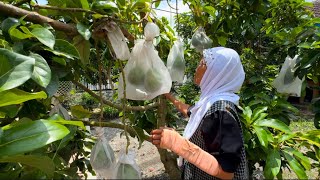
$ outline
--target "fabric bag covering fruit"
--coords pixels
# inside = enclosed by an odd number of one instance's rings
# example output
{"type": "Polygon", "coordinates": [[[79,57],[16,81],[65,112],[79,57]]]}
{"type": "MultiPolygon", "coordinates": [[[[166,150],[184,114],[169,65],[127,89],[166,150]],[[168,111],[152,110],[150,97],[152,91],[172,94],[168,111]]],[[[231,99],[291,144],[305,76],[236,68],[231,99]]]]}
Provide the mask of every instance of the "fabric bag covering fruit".
{"type": "Polygon", "coordinates": [[[283,64],[279,74],[273,82],[272,84],[277,90],[280,93],[288,94],[294,96],[299,97],[301,96],[301,92],[302,82],[304,81],[304,77],[301,81],[298,77],[293,76],[296,69],[295,66],[297,62],[298,56],[297,54],[293,59],[291,57],[287,56],[285,60],[284,64],[283,64]]]}
{"type": "Polygon", "coordinates": [[[106,179],[111,179],[113,175],[115,165],[115,163],[116,165],[114,152],[112,148],[109,144],[103,133],[99,133],[103,131],[103,128],[100,128],[98,134],[98,138],[91,152],[90,161],[90,163],[92,167],[98,175],[106,179]]]}
{"type": "Polygon", "coordinates": [[[195,48],[198,52],[202,52],[205,49],[211,48],[212,46],[213,41],[207,36],[203,27],[199,27],[193,35],[191,41],[192,46],[191,47],[195,48]]]}
{"type": "Polygon", "coordinates": [[[141,174],[140,169],[136,163],[135,160],[135,155],[133,151],[129,150],[127,155],[123,149],[120,152],[119,159],[116,165],[114,170],[114,174],[113,179],[141,179],[141,174]]]}
{"type": "Polygon", "coordinates": [[[175,41],[171,49],[170,50],[167,60],[167,67],[169,71],[172,81],[177,81],[178,83],[182,83],[183,81],[185,69],[184,50],[183,44],[180,39],[179,39],[175,41]]]}
{"type": "MultiPolygon", "coordinates": [[[[136,41],[127,64],[124,68],[125,79],[126,85],[126,98],[133,100],[150,100],[162,94],[169,92],[171,88],[172,82],[169,72],[165,65],[158,55],[158,53],[155,49],[153,43],[153,39],[160,34],[158,26],[155,24],[150,22],[145,26],[144,31],[145,39],[140,39],[136,41]]],[[[118,90],[118,96],[120,99],[124,97],[124,86],[122,74],[120,74],[118,90]]]]}
{"type": "Polygon", "coordinates": [[[126,39],[121,30],[117,25],[116,23],[111,21],[111,22],[108,23],[107,30],[107,35],[117,59],[122,60],[128,60],[130,56],[130,52],[127,44],[126,39]]]}

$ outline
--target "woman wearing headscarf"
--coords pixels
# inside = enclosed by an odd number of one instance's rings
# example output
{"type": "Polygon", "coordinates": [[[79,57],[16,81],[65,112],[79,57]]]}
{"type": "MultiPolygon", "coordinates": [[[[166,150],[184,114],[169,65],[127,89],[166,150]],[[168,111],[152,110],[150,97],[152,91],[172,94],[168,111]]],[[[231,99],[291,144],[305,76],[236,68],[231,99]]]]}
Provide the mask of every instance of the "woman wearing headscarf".
{"type": "Polygon", "coordinates": [[[153,144],[160,148],[169,149],[179,155],[178,164],[182,171],[182,179],[248,179],[247,166],[242,131],[236,108],[239,101],[239,96],[235,94],[239,91],[244,81],[245,75],[238,53],[232,49],[221,47],[214,48],[203,50],[203,56],[195,72],[194,83],[200,86],[201,92],[199,101],[192,107],[177,100],[170,94],[165,95],[176,107],[182,114],[190,117],[187,125],[182,136],[172,129],[162,128],[156,129],[151,132],[151,140],[153,144]]]}

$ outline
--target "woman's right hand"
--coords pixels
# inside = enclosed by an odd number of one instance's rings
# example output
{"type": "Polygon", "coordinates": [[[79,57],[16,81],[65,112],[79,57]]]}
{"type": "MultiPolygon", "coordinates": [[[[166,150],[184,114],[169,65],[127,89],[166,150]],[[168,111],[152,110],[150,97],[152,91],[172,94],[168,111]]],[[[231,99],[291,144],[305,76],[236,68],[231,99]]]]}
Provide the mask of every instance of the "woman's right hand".
{"type": "Polygon", "coordinates": [[[169,100],[169,101],[173,103],[173,104],[177,109],[179,111],[186,117],[188,117],[187,111],[188,113],[188,107],[189,109],[190,105],[184,103],[178,100],[170,93],[167,93],[163,95],[169,100]]]}

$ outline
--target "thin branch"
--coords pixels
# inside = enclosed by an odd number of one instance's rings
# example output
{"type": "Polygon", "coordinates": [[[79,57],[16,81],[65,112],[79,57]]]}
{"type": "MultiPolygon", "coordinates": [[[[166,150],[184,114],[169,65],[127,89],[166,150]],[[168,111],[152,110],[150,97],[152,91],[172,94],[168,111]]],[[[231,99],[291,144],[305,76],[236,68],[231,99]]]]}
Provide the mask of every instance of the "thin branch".
{"type": "MultiPolygon", "coordinates": [[[[166,10],[156,8],[152,8],[152,9],[161,11],[171,13],[177,14],[177,12],[173,12],[166,10]]],[[[179,14],[179,13],[178,12],[178,14],[179,14]]]]}
{"type": "Polygon", "coordinates": [[[78,32],[75,26],[63,23],[64,22],[57,21],[53,19],[41,15],[35,12],[28,11],[12,5],[1,2],[0,3],[0,14],[6,15],[8,16],[21,18],[20,17],[26,16],[26,18],[25,19],[34,23],[43,24],[47,23],[51,25],[53,28],[59,31],[62,31],[69,35],[73,36],[78,34],[78,32]]]}
{"type": "MultiPolygon", "coordinates": [[[[169,0],[167,0],[167,3],[170,8],[176,10],[178,10],[177,6],[176,8],[172,7],[170,3],[169,4],[169,0]]],[[[177,3],[177,0],[176,1],[177,3]]]]}
{"type": "MultiPolygon", "coordinates": [[[[145,111],[154,108],[155,108],[160,104],[155,102],[156,103],[152,103],[145,106],[128,106],[128,105],[125,107],[126,111],[145,111]]],[[[76,81],[72,80],[73,83],[85,91],[98,100],[100,100],[100,99],[99,95],[96,94],[92,91],[82,84],[76,81]]],[[[117,108],[115,109],[121,110],[123,109],[122,105],[113,103],[112,102],[107,100],[103,98],[103,103],[112,107],[117,108]]]]}
{"type": "Polygon", "coordinates": [[[31,5],[32,7],[42,9],[47,9],[61,11],[76,12],[83,12],[93,14],[97,14],[97,12],[93,11],[80,8],[64,8],[52,6],[45,5],[41,5],[35,4],[36,5],[31,5]]]}
{"type": "MultiPolygon", "coordinates": [[[[82,121],[86,127],[87,126],[93,127],[91,126],[106,127],[115,128],[124,130],[125,129],[125,125],[117,123],[107,122],[100,122],[102,123],[95,121],[88,121],[82,120],[78,120],[76,121],[82,121]]],[[[135,136],[137,135],[135,129],[129,126],[127,126],[127,131],[131,136],[135,136]]],[[[148,139],[149,137],[148,135],[144,134],[143,136],[144,139],[148,139]]]]}

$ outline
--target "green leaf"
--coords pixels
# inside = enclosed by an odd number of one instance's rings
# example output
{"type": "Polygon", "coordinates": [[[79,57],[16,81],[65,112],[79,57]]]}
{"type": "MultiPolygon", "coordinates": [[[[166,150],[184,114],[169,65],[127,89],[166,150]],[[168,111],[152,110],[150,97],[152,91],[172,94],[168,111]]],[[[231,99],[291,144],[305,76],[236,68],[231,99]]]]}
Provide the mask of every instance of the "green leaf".
{"type": "Polygon", "coordinates": [[[157,1],[153,4],[155,4],[155,8],[158,8],[161,2],[162,1],[157,1]]]}
{"type": "Polygon", "coordinates": [[[203,8],[204,12],[206,12],[212,16],[212,17],[216,17],[216,13],[215,15],[216,9],[214,7],[210,6],[206,6],[203,8]]]}
{"type": "Polygon", "coordinates": [[[263,147],[267,147],[268,145],[268,136],[266,131],[262,128],[257,126],[253,126],[255,131],[260,143],[263,147]]]}
{"type": "Polygon", "coordinates": [[[3,131],[3,137],[2,141],[0,145],[0,156],[2,157],[15,155],[24,153],[29,152],[42,147],[53,142],[61,139],[67,135],[69,131],[66,127],[57,123],[52,122],[45,120],[39,120],[25,123],[14,126],[11,128],[3,131]]]}
{"type": "Polygon", "coordinates": [[[32,78],[36,83],[45,88],[46,87],[47,87],[50,82],[51,78],[51,70],[47,62],[43,57],[38,54],[31,53],[30,56],[35,59],[35,64],[34,71],[32,75],[32,78]]]}
{"type": "Polygon", "coordinates": [[[91,31],[90,33],[89,27],[86,26],[81,23],[78,23],[76,26],[78,31],[83,37],[85,40],[89,40],[91,36],[91,31]]]}
{"type": "Polygon", "coordinates": [[[67,41],[61,39],[57,39],[55,43],[53,51],[52,49],[45,48],[47,49],[44,49],[50,51],[54,54],[58,56],[62,56],[66,57],[70,59],[79,58],[79,53],[76,48],[76,47],[72,45],[72,44],[67,41]]]}
{"type": "Polygon", "coordinates": [[[103,10],[109,10],[107,9],[114,11],[114,12],[118,12],[118,8],[116,4],[115,3],[110,1],[106,1],[98,0],[99,1],[95,1],[92,6],[93,6],[94,9],[103,10]]]}
{"type": "Polygon", "coordinates": [[[286,133],[291,134],[292,132],[288,126],[284,123],[283,122],[276,119],[260,119],[262,120],[257,120],[254,124],[258,126],[262,126],[269,127],[279,130],[286,133]]]}
{"type": "Polygon", "coordinates": [[[320,130],[311,130],[313,131],[303,132],[304,133],[300,132],[297,133],[297,137],[299,137],[299,139],[305,140],[309,142],[307,143],[313,144],[319,147],[320,147],[320,130]]]}
{"type": "Polygon", "coordinates": [[[32,74],[34,70],[35,59],[30,57],[26,56],[10,51],[6,49],[0,48],[0,92],[3,91],[7,90],[12,89],[21,85],[31,78],[32,74]]]}
{"type": "Polygon", "coordinates": [[[67,124],[71,125],[78,126],[85,130],[86,129],[82,121],[78,121],[66,120],[62,118],[59,114],[55,114],[51,116],[46,120],[51,120],[53,122],[61,124],[67,124]]]}
{"type": "Polygon", "coordinates": [[[267,116],[262,115],[265,116],[262,118],[261,118],[261,114],[266,111],[267,111],[268,107],[267,106],[263,106],[261,107],[255,108],[253,112],[253,119],[252,117],[253,121],[255,121],[259,119],[265,119],[263,118],[266,117],[267,116]]]}
{"type": "Polygon", "coordinates": [[[51,80],[50,82],[46,88],[46,91],[48,95],[48,97],[52,97],[57,91],[59,87],[59,79],[57,74],[53,73],[52,74],[51,80]]]}
{"type": "Polygon", "coordinates": [[[30,34],[26,34],[22,32],[14,27],[15,28],[11,28],[9,32],[10,36],[13,37],[17,38],[18,39],[25,39],[33,37],[32,33],[30,36],[30,34]]]}
{"type": "Polygon", "coordinates": [[[81,36],[79,35],[74,38],[74,44],[78,51],[80,55],[80,59],[83,64],[85,65],[90,63],[90,58],[89,60],[90,54],[90,42],[86,40],[81,36]]]}
{"type": "Polygon", "coordinates": [[[218,41],[221,46],[225,46],[227,42],[227,37],[221,36],[216,37],[218,38],[218,41]]]}
{"type": "Polygon", "coordinates": [[[31,32],[33,35],[35,37],[43,44],[48,47],[52,49],[53,49],[53,48],[55,44],[55,38],[53,34],[48,29],[44,28],[34,28],[31,32]]]}
{"type": "Polygon", "coordinates": [[[283,151],[283,153],[285,157],[285,158],[288,162],[290,167],[295,173],[298,177],[300,179],[308,179],[308,178],[304,169],[298,161],[291,155],[286,152],[283,151]]]}
{"type": "Polygon", "coordinates": [[[249,125],[250,124],[252,123],[252,117],[251,119],[252,115],[252,111],[250,107],[248,106],[246,106],[243,111],[243,114],[242,115],[249,125]]]}
{"type": "Polygon", "coordinates": [[[0,107],[0,112],[2,112],[6,115],[11,118],[14,118],[18,113],[20,109],[20,106],[18,105],[10,105],[8,106],[0,107]]]}
{"type": "Polygon", "coordinates": [[[13,90],[9,90],[0,92],[0,107],[5,106],[16,104],[19,104],[29,100],[36,99],[43,99],[47,98],[47,96],[45,92],[41,91],[42,92],[30,93],[17,89],[11,89],[13,90]]]}
{"type": "Polygon", "coordinates": [[[283,150],[288,153],[291,154],[293,154],[299,161],[304,167],[306,170],[310,170],[311,168],[311,166],[309,158],[305,156],[300,152],[297,150],[290,147],[284,147],[283,150]]]}
{"type": "Polygon", "coordinates": [[[137,126],[133,126],[135,127],[131,127],[134,129],[139,141],[139,145],[138,149],[140,149],[143,142],[144,141],[148,139],[148,136],[144,134],[144,133],[143,129],[137,126]]]}
{"type": "Polygon", "coordinates": [[[264,169],[264,174],[266,179],[274,179],[272,178],[276,177],[280,170],[281,164],[281,159],[279,151],[277,149],[273,149],[269,151],[268,154],[266,161],[266,165],[264,169]]]}
{"type": "Polygon", "coordinates": [[[16,26],[20,24],[18,19],[10,17],[6,18],[6,19],[2,21],[1,26],[2,31],[6,33],[8,33],[11,27],[16,26]]]}
{"type": "Polygon", "coordinates": [[[77,118],[81,119],[86,118],[90,118],[90,117],[92,113],[89,111],[83,108],[83,106],[79,105],[75,105],[77,106],[73,106],[72,105],[71,110],[72,115],[76,117],[77,118]]]}
{"type": "Polygon", "coordinates": [[[89,4],[87,0],[80,0],[81,4],[83,9],[88,10],[90,10],[89,4]]]}
{"type": "Polygon", "coordinates": [[[30,155],[15,155],[17,156],[12,156],[1,158],[0,161],[2,163],[8,162],[15,163],[19,163],[33,167],[38,168],[49,176],[49,178],[53,176],[55,168],[55,164],[53,162],[50,158],[46,156],[30,155]]]}

